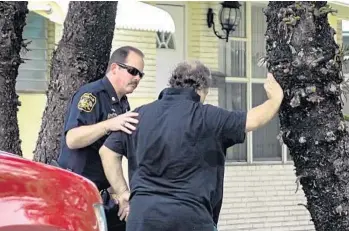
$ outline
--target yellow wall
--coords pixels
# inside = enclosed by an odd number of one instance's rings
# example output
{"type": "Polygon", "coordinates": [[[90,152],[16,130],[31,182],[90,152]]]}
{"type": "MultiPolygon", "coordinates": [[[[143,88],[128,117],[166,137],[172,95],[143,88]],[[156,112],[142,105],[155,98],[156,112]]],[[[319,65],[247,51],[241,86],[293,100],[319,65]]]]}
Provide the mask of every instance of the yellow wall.
{"type": "MultiPolygon", "coordinates": [[[[41,124],[41,120],[42,116],[46,103],[46,97],[45,93],[22,93],[18,93],[21,104],[19,108],[18,115],[20,137],[22,141],[22,150],[24,158],[32,159],[33,155],[33,152],[35,148],[37,139],[41,124]]],[[[55,46],[56,38],[55,40],[56,34],[55,24],[48,20],[47,21],[48,30],[47,33],[48,44],[47,49],[48,49],[47,56],[47,62],[50,66],[50,60],[55,46]]],[[[48,67],[46,76],[48,81],[50,75],[48,67]]]]}
{"type": "Polygon", "coordinates": [[[339,22],[341,22],[336,15],[333,15],[329,14],[328,17],[328,21],[331,27],[336,30],[336,34],[334,36],[335,40],[337,43],[342,41],[342,40],[341,36],[342,38],[341,23],[339,28],[339,22]]]}
{"type": "Polygon", "coordinates": [[[330,24],[336,31],[335,39],[338,44],[338,45],[342,45],[343,41],[342,34],[342,20],[349,20],[349,6],[347,5],[345,6],[341,4],[328,3],[333,9],[337,10],[337,13],[331,14],[328,15],[328,19],[330,24]]]}
{"type": "Polygon", "coordinates": [[[36,143],[41,124],[41,119],[46,103],[46,95],[42,94],[19,93],[19,100],[21,101],[21,105],[18,112],[18,120],[20,133],[20,137],[22,141],[22,150],[24,158],[32,159],[33,153],[36,143]]]}
{"type": "MultiPolygon", "coordinates": [[[[188,53],[189,59],[197,59],[201,61],[205,64],[209,66],[213,70],[218,70],[218,44],[219,40],[214,34],[212,28],[207,28],[206,18],[208,8],[213,8],[214,12],[218,12],[217,7],[220,4],[217,2],[198,2],[192,1],[188,3],[188,53]]],[[[206,99],[206,103],[214,105],[218,105],[218,88],[211,88],[209,93],[206,99]]]]}
{"type": "Polygon", "coordinates": [[[335,13],[336,16],[341,19],[349,20],[349,5],[338,4],[330,3],[329,4],[333,9],[337,10],[337,13],[335,13]]]}
{"type": "Polygon", "coordinates": [[[126,45],[130,45],[135,47],[139,49],[144,53],[145,57],[145,70],[144,68],[145,76],[141,81],[139,85],[133,94],[128,95],[131,107],[133,109],[144,104],[151,102],[156,99],[156,41],[155,32],[117,29],[115,31],[112,46],[112,51],[113,51],[122,46],[126,45]]]}
{"type": "MultiPolygon", "coordinates": [[[[188,59],[198,59],[214,70],[218,70],[218,39],[213,33],[212,29],[207,28],[206,19],[207,10],[209,7],[216,8],[214,12],[218,12],[218,2],[186,2],[187,12],[188,31],[185,32],[188,33],[187,49],[188,51],[188,59]]],[[[123,45],[132,45],[142,50],[145,54],[145,71],[146,75],[134,93],[129,96],[129,100],[132,108],[148,103],[156,99],[156,47],[155,32],[124,30],[117,29],[115,32],[112,51],[123,45]]],[[[218,105],[218,89],[211,89],[206,101],[211,104],[218,105]]]]}

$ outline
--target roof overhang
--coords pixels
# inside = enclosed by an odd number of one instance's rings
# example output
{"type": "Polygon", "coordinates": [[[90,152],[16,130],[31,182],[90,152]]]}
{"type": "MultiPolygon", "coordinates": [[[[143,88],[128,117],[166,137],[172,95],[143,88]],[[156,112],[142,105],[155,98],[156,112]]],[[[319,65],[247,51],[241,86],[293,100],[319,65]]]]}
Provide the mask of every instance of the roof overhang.
{"type": "Polygon", "coordinates": [[[344,20],[349,20],[349,0],[345,0],[331,1],[331,0],[327,2],[338,12],[333,14],[339,18],[339,19],[344,20]]]}
{"type": "MultiPolygon", "coordinates": [[[[116,20],[115,18],[116,25],[114,26],[118,29],[141,30],[150,31],[175,32],[175,25],[173,19],[169,13],[161,9],[151,5],[142,2],[131,0],[124,0],[118,2],[116,20]]],[[[60,0],[56,1],[28,1],[28,7],[30,11],[33,11],[45,17],[54,22],[59,24],[63,24],[68,11],[69,1],[60,0]]]]}
{"type": "Polygon", "coordinates": [[[338,4],[345,6],[348,6],[349,8],[349,1],[347,0],[337,0],[333,1],[331,0],[328,2],[338,4]]]}

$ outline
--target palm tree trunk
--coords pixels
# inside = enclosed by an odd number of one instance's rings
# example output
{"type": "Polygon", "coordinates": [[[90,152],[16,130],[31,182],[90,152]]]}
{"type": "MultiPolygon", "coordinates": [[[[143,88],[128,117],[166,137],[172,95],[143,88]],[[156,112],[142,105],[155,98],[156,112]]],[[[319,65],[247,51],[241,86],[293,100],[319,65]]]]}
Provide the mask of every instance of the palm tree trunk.
{"type": "Polygon", "coordinates": [[[344,231],[349,229],[349,152],[348,134],[345,128],[342,112],[340,83],[342,83],[340,50],[334,39],[334,30],[330,27],[326,15],[332,11],[325,2],[270,2],[265,12],[268,25],[266,33],[267,48],[267,63],[269,71],[272,72],[284,90],[284,100],[279,113],[283,140],[288,147],[296,168],[296,174],[303,188],[307,201],[306,207],[309,211],[317,231],[344,231]]]}
{"type": "Polygon", "coordinates": [[[28,13],[27,2],[13,2],[1,1],[0,4],[0,150],[8,152],[22,156],[21,145],[21,141],[19,137],[19,132],[17,116],[18,107],[20,104],[16,90],[16,79],[18,75],[19,64],[24,62],[20,57],[20,51],[25,45],[22,37],[23,29],[26,24],[26,14],[28,13]]]}
{"type": "Polygon", "coordinates": [[[63,130],[64,116],[69,101],[75,91],[82,85],[91,81],[102,78],[105,74],[110,54],[115,26],[115,21],[117,6],[117,2],[102,1],[80,2],[74,1],[69,3],[69,8],[64,25],[63,37],[60,41],[52,59],[50,81],[47,96],[47,104],[43,116],[41,128],[36,148],[34,152],[34,160],[47,163],[58,157],[59,151],[61,134],[63,130]]]}

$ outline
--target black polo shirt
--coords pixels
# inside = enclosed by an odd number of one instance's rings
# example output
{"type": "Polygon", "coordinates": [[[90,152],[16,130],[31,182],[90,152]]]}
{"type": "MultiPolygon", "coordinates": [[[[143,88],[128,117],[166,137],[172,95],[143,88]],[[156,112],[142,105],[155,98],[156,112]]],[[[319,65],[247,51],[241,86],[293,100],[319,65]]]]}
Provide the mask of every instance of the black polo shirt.
{"type": "MultiPolygon", "coordinates": [[[[219,219],[219,216],[221,211],[223,200],[224,181],[225,165],[221,165],[223,166],[218,166],[217,169],[218,173],[217,174],[218,177],[217,181],[216,194],[217,198],[221,198],[217,203],[212,205],[213,207],[213,220],[217,227],[219,219]]],[[[224,152],[224,156],[226,157],[226,153],[228,148],[232,146],[231,145],[233,142],[228,139],[226,140],[222,140],[222,144],[224,152]]]]}
{"type": "Polygon", "coordinates": [[[130,109],[126,96],[119,100],[113,87],[107,77],[82,86],[74,95],[70,103],[65,119],[64,132],[62,136],[61,143],[60,157],[58,161],[61,167],[68,169],[85,177],[93,181],[99,189],[103,189],[109,187],[109,183],[106,179],[99,154],[99,150],[107,136],[104,136],[92,144],[87,147],[73,150],[68,148],[66,144],[66,133],[70,130],[77,127],[88,125],[92,125],[124,113],[130,109]]]}
{"type": "Polygon", "coordinates": [[[129,163],[129,175],[131,195],[131,211],[127,224],[128,230],[154,231],[174,227],[166,230],[198,230],[202,231],[213,230],[213,208],[220,200],[222,196],[218,188],[224,173],[225,149],[228,140],[230,146],[245,141],[246,112],[236,111],[231,112],[211,105],[203,105],[198,94],[190,89],[181,89],[167,88],[161,94],[159,100],[136,109],[139,114],[139,123],[135,132],[131,135],[119,132],[114,132],[109,136],[104,145],[115,152],[127,156],[129,163]]]}

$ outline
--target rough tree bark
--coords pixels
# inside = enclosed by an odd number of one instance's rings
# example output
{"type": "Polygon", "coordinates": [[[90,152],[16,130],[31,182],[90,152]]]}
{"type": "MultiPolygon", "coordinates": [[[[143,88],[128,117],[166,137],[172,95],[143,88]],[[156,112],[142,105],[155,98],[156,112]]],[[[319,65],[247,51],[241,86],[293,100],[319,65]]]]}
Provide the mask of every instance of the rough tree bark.
{"type": "Polygon", "coordinates": [[[28,13],[27,2],[11,2],[1,1],[0,4],[0,150],[5,151],[22,156],[21,145],[21,141],[19,137],[19,132],[17,116],[18,107],[20,104],[16,90],[16,81],[19,65],[24,62],[20,57],[20,52],[22,47],[26,47],[22,37],[23,29],[26,24],[26,14],[28,13]]]}
{"type": "Polygon", "coordinates": [[[348,136],[342,114],[341,93],[341,85],[343,78],[341,71],[341,52],[334,40],[335,31],[330,27],[326,15],[334,11],[324,2],[270,2],[265,11],[268,25],[266,33],[267,65],[270,72],[272,72],[284,90],[284,100],[279,114],[283,141],[288,147],[296,168],[296,174],[303,188],[307,201],[306,207],[309,211],[317,231],[349,231],[349,147],[348,136]]]}
{"type": "Polygon", "coordinates": [[[50,80],[47,96],[47,104],[43,116],[42,123],[34,155],[34,161],[39,161],[44,163],[48,163],[57,158],[59,153],[60,141],[61,134],[63,130],[64,116],[67,105],[73,93],[82,85],[103,77],[105,73],[110,54],[115,26],[115,21],[117,6],[117,2],[103,1],[82,2],[74,1],[69,3],[69,9],[64,24],[63,35],[54,53],[52,58],[50,80]]]}

